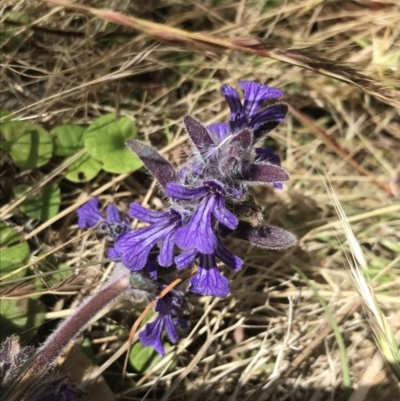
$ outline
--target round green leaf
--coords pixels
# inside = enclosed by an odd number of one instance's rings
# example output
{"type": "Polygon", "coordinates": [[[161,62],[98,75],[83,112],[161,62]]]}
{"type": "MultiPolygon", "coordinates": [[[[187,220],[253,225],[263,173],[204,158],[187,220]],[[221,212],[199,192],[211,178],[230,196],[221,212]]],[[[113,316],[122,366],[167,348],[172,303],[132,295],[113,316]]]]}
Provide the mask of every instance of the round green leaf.
{"type": "Polygon", "coordinates": [[[61,125],[56,127],[51,131],[51,135],[54,140],[54,151],[55,155],[64,157],[73,155],[77,152],[84,147],[83,136],[85,130],[82,126],[76,125],[61,125]]]}
{"type": "MultiPolygon", "coordinates": [[[[27,242],[23,242],[23,243],[11,246],[6,249],[0,250],[0,271],[1,277],[21,267],[25,264],[29,257],[29,246],[27,242]]],[[[25,275],[26,271],[22,271],[17,274],[12,276],[12,279],[22,277],[25,275]]]]}
{"type": "Polygon", "coordinates": [[[0,339],[2,340],[9,335],[17,333],[23,342],[28,342],[34,335],[37,329],[44,320],[45,314],[45,309],[43,304],[39,300],[30,298],[29,299],[15,300],[2,300],[0,303],[0,339]]]}
{"type": "Polygon", "coordinates": [[[129,356],[129,360],[131,365],[137,372],[142,373],[146,371],[150,367],[152,362],[157,355],[157,354],[153,347],[145,347],[142,343],[138,342],[133,345],[130,351],[129,356]]]}
{"type": "Polygon", "coordinates": [[[125,143],[127,139],[133,139],[136,135],[136,127],[132,121],[125,117],[117,121],[114,114],[108,114],[96,120],[90,125],[85,133],[84,141],[88,154],[101,163],[105,171],[118,174],[128,173],[136,170],[143,166],[140,159],[136,156],[126,147],[125,143]]]}
{"type": "Polygon", "coordinates": [[[21,121],[4,121],[0,126],[0,131],[4,137],[5,141],[4,147],[8,150],[15,163],[26,168],[37,168],[47,163],[51,158],[53,150],[53,142],[48,132],[39,125],[26,123],[21,121]]]}
{"type": "MultiPolygon", "coordinates": [[[[42,221],[46,221],[55,216],[59,211],[61,199],[60,187],[56,184],[51,184],[43,187],[39,194],[29,196],[20,204],[20,208],[24,213],[33,218],[42,221]]],[[[27,187],[26,185],[20,185],[15,188],[15,196],[17,197],[25,191],[27,187]]]]}
{"type": "MultiPolygon", "coordinates": [[[[3,224],[0,224],[0,242],[1,246],[0,255],[0,276],[3,276],[22,266],[27,262],[30,252],[28,242],[16,243],[23,238],[17,231],[3,224]]],[[[19,273],[12,276],[12,279],[23,277],[27,271],[22,271],[19,273]]]]}
{"type": "Polygon", "coordinates": [[[87,154],[85,154],[80,158],[69,166],[67,170],[66,178],[70,181],[77,183],[82,182],[87,182],[95,178],[102,168],[102,165],[87,154]]]}

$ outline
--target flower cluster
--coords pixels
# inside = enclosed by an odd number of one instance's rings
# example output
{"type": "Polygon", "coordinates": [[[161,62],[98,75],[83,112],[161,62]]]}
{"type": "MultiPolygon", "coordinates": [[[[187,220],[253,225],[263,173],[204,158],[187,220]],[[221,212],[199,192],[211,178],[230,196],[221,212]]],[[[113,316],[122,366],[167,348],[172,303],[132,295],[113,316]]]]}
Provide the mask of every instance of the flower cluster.
{"type": "MultiPolygon", "coordinates": [[[[156,281],[158,290],[164,285],[162,275],[166,268],[173,266],[179,271],[196,263],[197,271],[191,279],[189,291],[196,294],[224,297],[230,292],[228,279],[219,271],[218,260],[235,272],[241,268],[243,261],[224,246],[222,239],[227,236],[238,238],[268,249],[283,249],[294,245],[296,241],[294,235],[278,227],[262,225],[259,216],[260,209],[248,192],[249,186],[269,184],[279,189],[289,176],[281,166],[279,157],[269,148],[258,146],[270,132],[285,118],[288,106],[276,100],[283,96],[282,90],[249,81],[240,81],[239,86],[245,91],[243,104],[236,90],[228,85],[223,85],[222,92],[230,109],[229,123],[218,123],[207,126],[190,116],[185,116],[183,120],[191,143],[192,153],[185,164],[176,169],[153,147],[136,140],[127,140],[127,146],[139,156],[145,165],[158,181],[168,201],[169,208],[163,211],[150,210],[136,203],[130,204],[129,217],[147,223],[146,227],[134,231],[111,205],[107,211],[107,219],[102,216],[97,208],[97,199],[91,201],[78,210],[80,228],[92,227],[100,223],[99,227],[116,241],[108,256],[120,257],[123,265],[133,272],[138,272],[156,281]]],[[[157,300],[156,309],[159,316],[140,333],[140,338],[144,345],[151,345],[160,353],[165,354],[160,339],[164,327],[172,343],[177,341],[176,320],[172,319],[183,300],[179,290],[157,300]]]]}

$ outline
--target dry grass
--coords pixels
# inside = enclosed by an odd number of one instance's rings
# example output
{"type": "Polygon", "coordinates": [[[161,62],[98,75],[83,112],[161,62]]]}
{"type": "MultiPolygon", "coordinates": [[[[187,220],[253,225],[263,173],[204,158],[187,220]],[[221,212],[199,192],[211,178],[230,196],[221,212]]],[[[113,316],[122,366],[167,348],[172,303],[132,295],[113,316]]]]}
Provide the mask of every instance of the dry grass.
{"type": "MultiPolygon", "coordinates": [[[[260,251],[239,243],[232,243],[246,263],[239,274],[231,274],[233,292],[225,299],[193,298],[192,329],[176,346],[170,348],[168,357],[143,375],[130,372],[123,384],[121,380],[123,357],[112,357],[125,343],[134,314],[130,305],[103,318],[86,332],[98,367],[112,358],[115,362],[101,371],[112,388],[124,400],[335,400],[345,400],[353,388],[352,401],[396,399],[399,388],[377,353],[378,348],[346,268],[344,234],[320,173],[325,170],[365,255],[377,299],[399,341],[400,258],[397,251],[400,241],[400,166],[400,74],[400,7],[397,0],[357,1],[210,1],[196,2],[156,1],[143,2],[94,0],[81,2],[98,10],[104,8],[162,24],[150,35],[146,24],[137,31],[125,26],[105,31],[107,20],[95,17],[94,12],[50,6],[39,1],[4,1],[0,10],[2,19],[11,8],[29,14],[32,23],[15,27],[27,34],[22,44],[1,56],[1,108],[16,112],[21,118],[33,120],[49,128],[62,123],[88,124],[103,113],[114,112],[134,120],[143,139],[162,149],[176,163],[184,141],[181,116],[192,113],[208,124],[228,117],[228,111],[219,92],[222,82],[234,85],[238,79],[252,79],[282,88],[292,109],[287,119],[272,135],[274,144],[292,178],[283,191],[256,190],[256,198],[265,210],[265,221],[289,229],[298,235],[299,246],[286,252],[260,251]],[[186,41],[167,30],[171,27],[202,34],[186,41]],[[203,42],[205,37],[212,38],[213,44],[203,42]]],[[[33,250],[31,261],[39,275],[36,253],[50,253],[78,271],[66,281],[54,281],[43,292],[57,296],[46,316],[50,319],[66,315],[88,291],[97,287],[109,275],[111,264],[88,265],[103,259],[104,247],[90,232],[79,237],[73,210],[97,193],[104,204],[115,201],[123,211],[133,199],[159,209],[163,202],[150,179],[141,173],[119,176],[102,173],[92,182],[74,185],[60,179],[67,166],[54,161],[45,170],[23,173],[9,163],[2,164],[1,218],[22,232],[33,250]],[[50,221],[39,225],[23,217],[11,195],[14,185],[27,182],[33,190],[47,180],[61,182],[63,198],[62,211],[50,221]]],[[[3,293],[3,297],[30,297],[34,288],[33,280],[15,283],[3,293]]]]}

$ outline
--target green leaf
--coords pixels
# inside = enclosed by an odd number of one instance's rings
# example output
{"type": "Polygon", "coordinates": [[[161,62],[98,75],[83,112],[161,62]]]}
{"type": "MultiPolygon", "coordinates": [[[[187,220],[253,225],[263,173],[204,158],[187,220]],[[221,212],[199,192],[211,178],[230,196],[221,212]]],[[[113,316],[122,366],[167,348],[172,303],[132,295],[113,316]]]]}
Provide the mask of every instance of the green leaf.
{"type": "Polygon", "coordinates": [[[85,131],[84,127],[77,125],[61,125],[54,128],[50,133],[54,140],[54,151],[55,155],[64,157],[71,156],[75,154],[84,147],[83,135],[85,131]]]}
{"type": "MultiPolygon", "coordinates": [[[[20,204],[20,208],[24,213],[33,218],[42,221],[47,221],[56,215],[59,211],[61,199],[60,187],[56,184],[51,184],[43,187],[39,194],[29,196],[20,204]]],[[[27,187],[26,185],[20,185],[15,188],[15,196],[17,197],[25,191],[27,187]]]]}
{"type": "Polygon", "coordinates": [[[84,141],[88,154],[101,163],[105,171],[118,174],[132,172],[138,169],[143,165],[140,159],[136,156],[126,147],[125,143],[127,139],[133,139],[136,135],[136,127],[130,119],[124,117],[117,121],[114,114],[108,114],[94,121],[88,128],[85,134],[84,141]]]}
{"type": "MultiPolygon", "coordinates": [[[[29,257],[29,246],[27,242],[23,242],[23,243],[15,245],[1,251],[0,254],[0,275],[3,276],[21,267],[25,264],[29,257]]],[[[22,271],[12,276],[12,279],[20,278],[25,276],[26,271],[22,271]]]]}
{"type": "Polygon", "coordinates": [[[48,132],[39,125],[26,123],[21,121],[3,121],[0,126],[0,131],[4,138],[2,147],[6,149],[10,154],[15,163],[24,168],[36,168],[44,165],[50,160],[53,150],[53,142],[48,132]]]}
{"type": "Polygon", "coordinates": [[[18,232],[10,227],[9,227],[4,224],[0,223],[0,245],[1,247],[13,244],[17,242],[21,239],[22,239],[22,235],[18,233],[18,232]]]}
{"type": "Polygon", "coordinates": [[[73,273],[74,275],[74,271],[75,270],[71,269],[71,266],[65,263],[62,263],[57,266],[57,272],[54,273],[54,275],[52,275],[52,278],[57,280],[60,281],[64,280],[71,276],[73,273]]]}
{"type": "MultiPolygon", "coordinates": [[[[15,243],[21,240],[23,237],[13,229],[3,224],[0,224],[0,242],[2,250],[0,252],[0,276],[3,276],[24,265],[29,257],[30,250],[27,242],[16,244],[15,243]],[[2,248],[8,246],[8,248],[2,248]]],[[[26,271],[22,271],[12,276],[12,279],[23,277],[26,273],[26,271]]]]}
{"type": "Polygon", "coordinates": [[[129,360],[131,365],[137,372],[142,373],[146,371],[150,367],[153,360],[157,355],[157,354],[153,347],[148,347],[137,341],[133,346],[130,351],[129,356],[129,360]]]}
{"type": "Polygon", "coordinates": [[[87,154],[85,154],[80,158],[70,165],[66,172],[66,179],[73,182],[77,183],[82,182],[87,182],[95,178],[102,168],[102,165],[87,154]]]}
{"type": "Polygon", "coordinates": [[[45,314],[45,309],[43,304],[39,300],[28,298],[30,299],[14,300],[2,300],[0,303],[0,337],[1,341],[11,334],[17,333],[21,338],[22,342],[28,342],[34,335],[37,329],[44,320],[45,314]]]}

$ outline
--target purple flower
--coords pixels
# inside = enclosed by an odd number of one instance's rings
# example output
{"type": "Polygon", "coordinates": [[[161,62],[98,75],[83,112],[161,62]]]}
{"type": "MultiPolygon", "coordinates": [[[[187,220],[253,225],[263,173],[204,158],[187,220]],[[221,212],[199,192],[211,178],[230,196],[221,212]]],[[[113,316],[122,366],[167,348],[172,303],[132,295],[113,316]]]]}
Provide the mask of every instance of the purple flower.
{"type": "Polygon", "coordinates": [[[228,294],[230,290],[228,281],[218,270],[216,259],[220,259],[223,263],[233,270],[236,271],[240,270],[243,263],[242,259],[231,253],[222,243],[217,236],[217,245],[214,253],[210,254],[205,254],[192,250],[186,252],[176,257],[175,261],[179,269],[185,268],[199,257],[199,267],[197,272],[191,281],[190,291],[197,294],[224,297],[228,294]]]}
{"type": "MultiPolygon", "coordinates": [[[[244,262],[222,245],[220,237],[231,236],[267,249],[283,249],[296,244],[295,236],[277,227],[262,225],[261,209],[248,192],[248,186],[270,184],[280,189],[289,176],[281,166],[279,157],[268,147],[254,147],[260,141],[285,118],[288,107],[277,100],[284,95],[280,89],[249,81],[240,81],[239,86],[245,92],[243,97],[229,85],[224,85],[221,90],[230,108],[229,123],[219,123],[206,126],[194,117],[185,116],[183,120],[193,151],[184,164],[177,169],[153,147],[142,142],[134,140],[127,141],[127,146],[139,156],[149,171],[158,181],[167,198],[169,209],[165,211],[152,211],[134,202],[130,207],[129,216],[146,223],[145,227],[132,231],[113,206],[107,207],[107,218],[100,213],[96,197],[78,210],[80,228],[98,226],[115,239],[115,246],[109,250],[109,258],[121,257],[121,263],[131,271],[132,287],[143,294],[148,301],[155,299],[162,289],[176,277],[177,270],[183,269],[195,262],[199,268],[191,279],[189,291],[196,294],[224,297],[230,292],[229,279],[222,274],[217,266],[221,262],[234,271],[238,271],[244,262]],[[256,227],[247,222],[239,221],[238,216],[246,216],[256,227]],[[142,290],[143,284],[151,290],[142,290]]],[[[165,356],[162,339],[164,329],[172,343],[178,341],[179,313],[182,309],[184,295],[175,289],[162,298],[157,299],[155,310],[158,314],[155,320],[147,325],[138,336],[144,345],[155,347],[156,351],[165,356]]]]}
{"type": "Polygon", "coordinates": [[[172,209],[166,212],[158,212],[147,209],[136,203],[132,203],[128,215],[151,224],[147,227],[124,234],[116,239],[115,249],[122,258],[122,262],[129,270],[140,270],[145,267],[148,259],[149,252],[157,243],[161,242],[160,253],[158,258],[158,262],[161,266],[168,267],[173,263],[173,252],[176,230],[180,227],[181,221],[180,215],[172,209]]]}
{"type": "Polygon", "coordinates": [[[139,338],[143,345],[147,346],[151,346],[160,354],[165,358],[165,351],[162,342],[162,333],[165,328],[169,339],[172,343],[176,343],[178,339],[178,336],[172,315],[177,302],[176,297],[174,292],[170,292],[163,297],[158,299],[154,310],[159,313],[154,321],[149,323],[145,326],[144,330],[139,333],[139,338]]]}
{"type": "Polygon", "coordinates": [[[115,238],[131,229],[131,227],[128,219],[122,218],[117,208],[113,205],[109,205],[106,210],[107,218],[106,218],[100,213],[98,204],[99,198],[95,197],[77,209],[78,219],[78,227],[81,229],[90,228],[96,226],[99,222],[99,229],[110,237],[115,238]]]}
{"type": "Polygon", "coordinates": [[[207,255],[201,254],[200,257],[199,267],[196,275],[192,278],[191,283],[190,291],[197,294],[214,296],[223,298],[223,297],[227,296],[230,290],[229,286],[229,282],[227,278],[221,275],[217,267],[215,255],[213,254],[207,255]]]}
{"type": "MultiPolygon", "coordinates": [[[[239,86],[245,91],[243,105],[238,94],[229,84],[222,87],[222,92],[230,108],[230,114],[229,131],[234,132],[246,127],[251,128],[255,133],[254,142],[258,141],[263,133],[256,131],[266,123],[270,123],[267,128],[268,132],[282,121],[283,121],[287,112],[287,105],[280,103],[274,104],[262,110],[260,108],[264,102],[274,100],[283,96],[283,92],[279,89],[271,87],[251,81],[240,81],[239,86]]],[[[220,137],[222,133],[222,126],[216,126],[220,137]]]]}
{"type": "Polygon", "coordinates": [[[202,199],[194,211],[187,224],[177,230],[176,235],[176,244],[183,250],[195,249],[204,254],[212,254],[217,246],[217,238],[214,232],[214,218],[226,227],[233,229],[237,226],[238,220],[235,215],[228,210],[225,206],[224,200],[226,192],[218,182],[214,181],[205,181],[201,187],[193,188],[188,188],[176,183],[171,183],[167,185],[166,190],[167,195],[178,200],[191,201],[202,199]]]}

